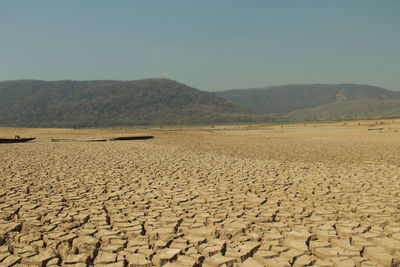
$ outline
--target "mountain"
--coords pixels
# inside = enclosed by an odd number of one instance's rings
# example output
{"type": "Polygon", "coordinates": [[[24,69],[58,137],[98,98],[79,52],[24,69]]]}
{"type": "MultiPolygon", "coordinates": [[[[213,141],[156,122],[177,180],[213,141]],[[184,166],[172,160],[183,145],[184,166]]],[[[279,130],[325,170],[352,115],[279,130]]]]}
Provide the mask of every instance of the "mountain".
{"type": "Polygon", "coordinates": [[[240,123],[255,122],[262,122],[274,120],[288,121],[327,120],[391,117],[400,117],[400,93],[387,90],[383,88],[365,85],[347,84],[328,85],[324,84],[274,86],[261,88],[232,90],[213,93],[201,91],[175,81],[161,78],[130,81],[101,80],[93,81],[50,81],[28,80],[6,81],[0,82],[0,126],[43,127],[109,127],[143,125],[240,123]]]}
{"type": "Polygon", "coordinates": [[[303,84],[301,85],[294,85],[274,86],[259,88],[230,90],[217,92],[215,93],[220,96],[250,108],[259,114],[266,114],[270,116],[274,116],[287,121],[320,120],[333,120],[365,118],[394,117],[400,117],[400,92],[395,92],[379,87],[355,84],[303,84]]]}
{"type": "Polygon", "coordinates": [[[265,116],[256,115],[249,109],[239,104],[234,103],[209,92],[204,92],[174,81],[166,79],[147,79],[132,81],[115,81],[111,80],[91,81],[55,81],[21,80],[0,82],[0,126],[48,127],[107,127],[141,125],[190,124],[207,123],[226,123],[256,121],[264,120],[265,116]]]}

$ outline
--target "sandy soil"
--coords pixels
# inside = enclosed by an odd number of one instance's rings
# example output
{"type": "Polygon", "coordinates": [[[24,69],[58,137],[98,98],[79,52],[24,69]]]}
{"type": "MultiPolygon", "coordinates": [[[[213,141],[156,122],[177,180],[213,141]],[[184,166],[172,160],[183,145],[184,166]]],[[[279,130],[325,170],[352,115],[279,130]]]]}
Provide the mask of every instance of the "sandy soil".
{"type": "Polygon", "coordinates": [[[400,120],[387,120],[324,124],[256,126],[223,126],[213,127],[89,130],[0,128],[0,137],[37,136],[37,141],[21,144],[0,144],[0,266],[229,266],[398,266],[400,261],[400,120]],[[52,143],[50,138],[90,138],[111,137],[134,134],[152,134],[156,139],[141,141],[112,141],[97,143],[73,142],[52,143]]]}

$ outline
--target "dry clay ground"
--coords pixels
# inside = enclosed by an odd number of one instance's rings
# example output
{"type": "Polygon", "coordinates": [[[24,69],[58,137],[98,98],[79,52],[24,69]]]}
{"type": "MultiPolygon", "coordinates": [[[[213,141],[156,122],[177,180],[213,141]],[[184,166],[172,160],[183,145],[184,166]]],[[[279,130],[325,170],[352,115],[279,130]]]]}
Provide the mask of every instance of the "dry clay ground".
{"type": "Polygon", "coordinates": [[[255,126],[201,128],[82,130],[54,129],[0,129],[0,136],[37,136],[37,141],[21,144],[0,144],[0,266],[229,266],[398,266],[400,261],[400,120],[379,122],[371,121],[313,125],[255,126]],[[75,142],[55,143],[49,138],[104,137],[144,133],[154,135],[156,139],[143,141],[111,141],[99,143],[75,142]]]}

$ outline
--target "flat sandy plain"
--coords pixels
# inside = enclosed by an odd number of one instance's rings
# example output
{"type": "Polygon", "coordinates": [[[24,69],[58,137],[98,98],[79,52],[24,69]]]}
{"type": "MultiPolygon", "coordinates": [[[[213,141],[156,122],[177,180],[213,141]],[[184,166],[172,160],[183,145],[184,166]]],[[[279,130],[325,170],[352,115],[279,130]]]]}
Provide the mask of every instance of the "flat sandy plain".
{"type": "Polygon", "coordinates": [[[399,266],[400,258],[400,120],[360,121],[318,124],[173,128],[88,130],[0,128],[0,137],[37,136],[37,141],[21,144],[0,144],[0,266],[11,266],[201,266],[399,266]],[[153,134],[156,139],[139,141],[110,141],[98,143],[78,142],[51,143],[51,138],[73,138],[110,137],[111,136],[153,134]]]}

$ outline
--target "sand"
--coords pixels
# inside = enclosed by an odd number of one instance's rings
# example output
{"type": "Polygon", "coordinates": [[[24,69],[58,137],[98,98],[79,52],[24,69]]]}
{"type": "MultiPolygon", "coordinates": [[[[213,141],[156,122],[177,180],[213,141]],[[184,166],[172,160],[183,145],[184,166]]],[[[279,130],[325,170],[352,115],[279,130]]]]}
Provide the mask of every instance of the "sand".
{"type": "Polygon", "coordinates": [[[255,266],[398,266],[400,259],[400,120],[386,120],[323,124],[221,126],[215,127],[114,129],[92,130],[0,128],[0,136],[37,136],[37,141],[21,144],[0,144],[0,266],[255,266]],[[54,143],[50,138],[106,138],[132,134],[156,136],[153,140],[91,143],[80,142],[54,143]]]}

